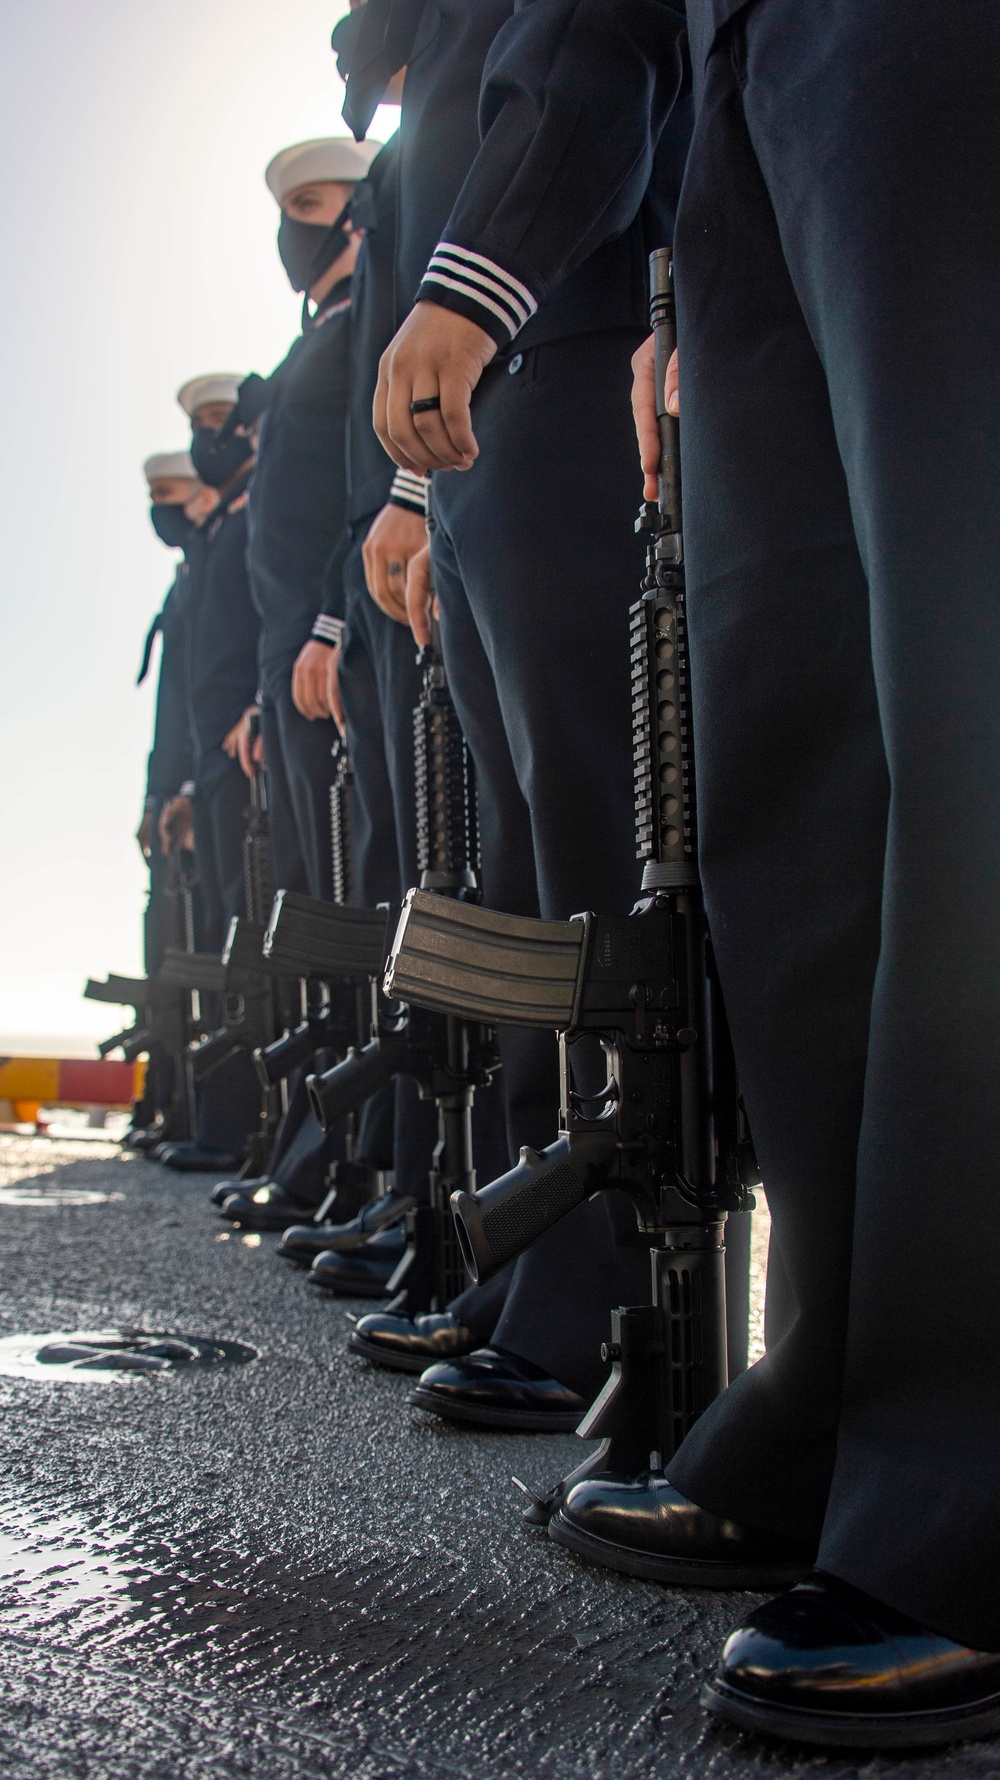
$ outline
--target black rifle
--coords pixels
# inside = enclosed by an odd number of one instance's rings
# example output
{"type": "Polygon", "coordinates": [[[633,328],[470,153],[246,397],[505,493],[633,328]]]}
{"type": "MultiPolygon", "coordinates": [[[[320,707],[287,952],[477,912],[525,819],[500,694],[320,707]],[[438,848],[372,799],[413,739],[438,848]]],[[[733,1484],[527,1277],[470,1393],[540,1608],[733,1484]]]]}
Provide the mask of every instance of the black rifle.
{"type": "MultiPolygon", "coordinates": [[[[398,1075],[415,1079],[421,1098],[434,1100],[438,1113],[438,1139],[432,1159],[428,1203],[413,1206],[407,1216],[407,1249],[387,1288],[394,1307],[411,1314],[445,1307],[469,1281],[449,1205],[452,1193],[474,1191],[471,1118],[475,1089],[486,1085],[498,1065],[493,1035],[479,1020],[467,1021],[460,1013],[436,1014],[378,997],[374,1038],[331,1071],[307,1079],[310,1097],[319,1122],[327,1126],[398,1075]]],[[[441,908],[477,896],[478,828],[472,761],[449,692],[436,636],[421,652],[425,686],[414,714],[418,857],[422,887],[431,905],[441,908]]],[[[383,975],[384,950],[372,975],[383,975]]]]}
{"type": "MultiPolygon", "coordinates": [[[[295,974],[301,984],[300,1021],[281,1038],[254,1054],[262,1081],[273,1082],[306,1065],[323,1073],[369,1037],[373,1018],[373,984],[385,953],[385,915],[348,907],[353,893],[353,777],[346,745],[339,737],[333,746],[334,777],[330,793],[333,904],[284,890],[277,892],[264,942],[265,960],[283,972],[295,974]]],[[[379,1189],[379,1176],[371,1166],[355,1157],[355,1115],[353,1107],[345,1118],[346,1157],[332,1164],[329,1193],[315,1214],[315,1222],[349,1220],[379,1189]]]]}
{"type": "MultiPolygon", "coordinates": [[[[249,783],[250,798],[243,841],[243,857],[246,915],[232,918],[222,953],[225,981],[221,1003],[222,1025],[192,1053],[197,1081],[239,1051],[248,1050],[255,1059],[296,1023],[301,1009],[300,985],[263,956],[264,938],[274,899],[267,778],[265,769],[253,756],[260,733],[260,716],[253,712],[249,718],[249,740],[252,768],[249,783]]],[[[273,1082],[258,1068],[262,1097],[260,1126],[251,1138],[241,1174],[254,1177],[264,1171],[282,1114],[279,1080],[273,1082]]]]}
{"type": "Polygon", "coordinates": [[[504,1023],[555,1027],[559,1032],[562,1096],[559,1139],[540,1153],[525,1148],[515,1169],[476,1193],[458,1192],[452,1199],[466,1261],[478,1280],[492,1275],[592,1194],[616,1188],[629,1193],[652,1249],[652,1303],[612,1313],[611,1377],[578,1431],[605,1444],[583,1468],[627,1475],[664,1466],[702,1410],[726,1386],[728,1371],[745,1368],[749,1219],[737,1217],[739,1265],[730,1267],[731,1324],[727,1340],[726,1218],[750,1210],[758,1178],[712,957],[697,866],[696,805],[686,633],[678,426],[662,404],[666,369],[676,338],[669,254],[662,250],[650,262],[661,451],[658,503],[644,505],[636,528],[648,538],[642,598],[630,609],[638,853],[644,864],[640,899],[629,916],[607,920],[584,914],[566,922],[536,922],[457,905],[447,908],[418,892],[406,899],[388,969],[385,990],[431,1007],[504,1023]],[[600,1039],[609,1060],[604,1091],[589,1100],[574,1091],[570,1063],[573,1046],[584,1037],[600,1039]]]}
{"type": "MultiPolygon", "coordinates": [[[[340,1056],[360,1034],[366,1035],[371,1013],[366,1008],[358,1009],[354,983],[333,978],[346,993],[331,994],[330,987],[308,961],[308,944],[303,947],[301,933],[292,934],[291,951],[285,956],[284,941],[290,934],[291,901],[283,925],[269,926],[265,933],[268,961],[279,968],[297,974],[302,985],[300,1004],[301,1019],[279,1038],[255,1052],[255,1061],[264,1089],[269,1089],[312,1060],[319,1050],[329,1050],[340,1056]]],[[[331,749],[335,776],[330,788],[333,902],[340,907],[351,902],[353,882],[353,775],[345,742],[339,737],[331,749]]],[[[304,909],[325,909],[329,905],[294,895],[304,909]]],[[[267,913],[269,925],[274,908],[273,902],[267,913]]]]}
{"type": "Polygon", "coordinates": [[[102,1059],[119,1049],[130,1064],[146,1053],[149,1062],[143,1094],[132,1106],[133,1124],[148,1127],[158,1113],[163,1119],[163,1141],[182,1141],[190,1135],[192,1127],[190,1087],[186,1065],[186,1048],[195,1032],[187,999],[166,989],[147,973],[154,945],[190,949],[194,944],[192,894],[194,879],[192,854],[169,856],[156,917],[150,901],[143,919],[147,976],[139,979],[110,977],[103,984],[88,980],[84,996],[134,1007],[136,1021],[98,1045],[102,1059]]]}
{"type": "MultiPolygon", "coordinates": [[[[184,1141],[193,1130],[191,1081],[188,1066],[189,1046],[205,1028],[186,985],[173,981],[162,970],[152,978],[129,978],[110,974],[104,982],[88,980],[84,992],[86,998],[135,1009],[135,1023],[98,1046],[102,1058],[120,1048],[127,1062],[135,1062],[143,1053],[152,1058],[158,1054],[169,1059],[169,1070],[160,1077],[167,1085],[168,1103],[155,1109],[163,1114],[163,1141],[184,1141]]],[[[186,959],[187,953],[175,954],[186,959]]]]}

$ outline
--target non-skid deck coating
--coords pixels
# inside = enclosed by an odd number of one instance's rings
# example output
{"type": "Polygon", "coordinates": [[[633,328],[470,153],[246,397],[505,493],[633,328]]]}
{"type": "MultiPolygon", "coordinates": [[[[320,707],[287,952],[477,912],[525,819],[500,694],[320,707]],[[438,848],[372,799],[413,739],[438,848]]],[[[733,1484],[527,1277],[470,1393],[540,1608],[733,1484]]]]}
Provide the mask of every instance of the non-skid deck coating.
{"type": "Polygon", "coordinates": [[[545,1482],[581,1456],[576,1438],[460,1433],[405,1407],[407,1379],[372,1370],[343,1352],[350,1306],[319,1299],[273,1254],[274,1240],[228,1235],[206,1201],[211,1180],[170,1178],[157,1166],[100,1145],[0,1138],[0,1336],[128,1325],[247,1342],[261,1357],[245,1365],[94,1383],[0,1377],[0,1775],[23,1780],[304,1780],[315,1775],[363,1780],[684,1777],[730,1780],[820,1773],[825,1777],[1000,1776],[1000,1745],[968,1745],[943,1754],[871,1759],[787,1752],[709,1725],[697,1706],[697,1688],[725,1632],[751,1597],[670,1591],[585,1569],[541,1536],[524,1533],[510,1473],[545,1482]]]}

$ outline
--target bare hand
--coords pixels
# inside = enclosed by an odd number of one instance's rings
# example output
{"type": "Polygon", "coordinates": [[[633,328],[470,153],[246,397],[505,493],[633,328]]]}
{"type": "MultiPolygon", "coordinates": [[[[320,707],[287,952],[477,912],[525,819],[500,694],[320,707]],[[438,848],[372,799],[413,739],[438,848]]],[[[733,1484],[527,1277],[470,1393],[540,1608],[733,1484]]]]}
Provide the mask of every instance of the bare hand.
{"type": "Polygon", "coordinates": [[[153,829],[153,816],[152,811],[146,809],[135,837],[138,843],[144,859],[149,860],[152,853],[153,829]]]}
{"type": "MultiPolygon", "coordinates": [[[[655,502],[658,495],[657,478],[661,451],[657,411],[657,393],[655,389],[655,364],[654,339],[651,335],[636,352],[632,358],[633,378],[632,403],[644,481],[644,499],[655,502]]],[[[678,355],[675,349],[668,364],[665,390],[667,412],[676,417],[679,413],[678,370],[678,355]]]]}
{"type": "Polygon", "coordinates": [[[429,541],[420,553],[414,556],[409,565],[406,583],[406,604],[408,620],[415,641],[422,646],[431,642],[431,616],[436,614],[436,603],[433,586],[429,541]]]}
{"type": "Polygon", "coordinates": [[[448,468],[468,470],[479,453],[471,422],[470,402],[483,370],[498,350],[490,336],[469,319],[424,299],[416,304],[381,358],[373,412],[374,428],[387,452],[399,466],[417,472],[448,468]],[[440,396],[440,410],[411,414],[410,401],[440,396]]]}
{"type": "Polygon", "coordinates": [[[184,505],[185,515],[197,525],[201,525],[215,510],[219,504],[219,491],[206,485],[201,485],[184,505]]]}
{"type": "Polygon", "coordinates": [[[407,571],[410,560],[427,547],[426,521],[419,513],[389,503],[385,506],[373,522],[363,546],[363,560],[368,591],[380,610],[397,622],[407,625],[406,582],[407,571]]]}
{"type": "Polygon", "coordinates": [[[332,646],[315,639],[310,639],[302,646],[293,668],[291,690],[294,705],[301,715],[311,721],[328,720],[332,715],[328,692],[328,659],[332,646]]]}
{"type": "Polygon", "coordinates": [[[162,852],[166,857],[177,851],[195,851],[195,842],[192,803],[190,797],[178,795],[168,800],[160,813],[158,829],[162,852]]]}

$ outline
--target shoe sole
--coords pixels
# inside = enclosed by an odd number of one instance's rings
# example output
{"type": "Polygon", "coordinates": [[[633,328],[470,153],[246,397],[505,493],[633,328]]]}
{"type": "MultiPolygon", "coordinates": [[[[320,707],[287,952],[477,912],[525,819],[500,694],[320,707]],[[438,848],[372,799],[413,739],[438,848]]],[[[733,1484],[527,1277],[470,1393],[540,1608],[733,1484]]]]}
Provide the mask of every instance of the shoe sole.
{"type": "Polygon", "coordinates": [[[975,1707],[958,1707],[936,1712],[903,1713],[886,1716],[811,1712],[751,1700],[717,1680],[704,1685],[700,1698],[702,1706],[715,1716],[742,1729],[791,1742],[861,1749],[880,1749],[934,1746],[995,1735],[1000,1729],[1000,1697],[995,1696],[975,1707]]]}
{"type": "Polygon", "coordinates": [[[679,1587],[694,1587],[725,1591],[763,1591],[784,1589],[802,1580],[812,1568],[811,1561],[740,1565],[645,1553],[612,1543],[578,1528],[558,1509],[549,1522],[548,1535],[558,1544],[588,1562],[642,1579],[679,1587]]]}
{"type": "Polygon", "coordinates": [[[310,1273],[307,1277],[306,1283],[318,1291],[322,1291],[328,1295],[348,1299],[386,1299],[386,1285],[367,1284],[360,1282],[345,1284],[333,1283],[314,1276],[310,1273]]]}
{"type": "Polygon", "coordinates": [[[432,1357],[422,1358],[387,1352],[375,1343],[370,1341],[353,1331],[348,1338],[347,1346],[350,1351],[385,1369],[412,1374],[421,1374],[434,1361],[432,1357]]]}
{"type": "Polygon", "coordinates": [[[433,1392],[422,1392],[419,1387],[407,1397],[407,1403],[447,1420],[453,1420],[468,1425],[509,1432],[545,1432],[558,1433],[575,1432],[584,1412],[558,1415],[541,1411],[515,1411],[474,1407],[456,1402],[443,1403],[433,1392]]]}

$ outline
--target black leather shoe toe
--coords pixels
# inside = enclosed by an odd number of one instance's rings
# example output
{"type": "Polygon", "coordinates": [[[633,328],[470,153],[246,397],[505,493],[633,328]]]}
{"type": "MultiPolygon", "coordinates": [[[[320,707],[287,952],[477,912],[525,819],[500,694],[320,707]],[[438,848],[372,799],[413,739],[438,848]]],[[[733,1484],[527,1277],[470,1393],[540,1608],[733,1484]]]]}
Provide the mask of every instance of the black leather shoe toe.
{"type": "Polygon", "coordinates": [[[122,1147],[140,1154],[149,1154],[165,1142],[162,1123],[147,1127],[132,1127],[123,1136],[122,1147]]]}
{"type": "Polygon", "coordinates": [[[300,1220],[287,1229],[277,1251],[282,1257],[301,1265],[309,1265],[320,1254],[330,1252],[345,1254],[361,1248],[382,1231],[401,1224],[414,1201],[412,1197],[391,1193],[382,1195],[368,1204],[352,1219],[344,1223],[303,1224],[300,1220]]]}
{"type": "Polygon", "coordinates": [[[290,1198],[278,1183],[270,1181],[252,1191],[235,1190],[222,1204],[222,1215],[240,1229],[262,1232],[284,1231],[289,1225],[302,1219],[305,1209],[300,1202],[290,1198]]]}
{"type": "Polygon", "coordinates": [[[166,1145],[156,1151],[157,1158],[165,1166],[177,1172],[233,1173],[239,1166],[239,1158],[230,1153],[214,1150],[192,1141],[166,1145]]]}
{"type": "Polygon", "coordinates": [[[450,1312],[437,1314],[419,1314],[413,1318],[385,1313],[373,1313],[361,1318],[347,1341],[350,1350],[381,1366],[402,1372],[422,1373],[432,1362],[469,1354],[477,1346],[477,1337],[450,1312]]]}
{"type": "Polygon", "coordinates": [[[702,1703],[714,1714],[746,1729],[789,1740],[836,1747],[889,1748],[930,1746],[1000,1732],[1000,1655],[966,1647],[928,1629],[839,1580],[817,1572],[791,1591],[755,1609],[727,1639],[717,1674],[702,1692],[702,1703]]]}
{"type": "Polygon", "coordinates": [[[307,1277],[307,1283],[332,1294],[349,1298],[384,1297],[388,1284],[405,1251],[405,1231],[400,1227],[393,1227],[379,1233],[360,1248],[356,1248],[345,1254],[333,1252],[319,1254],[313,1262],[307,1277]]]}
{"type": "Polygon", "coordinates": [[[408,1403],[443,1417],[476,1426],[514,1432],[573,1432],[588,1407],[587,1401],[531,1363],[509,1353],[485,1346],[462,1358],[429,1366],[408,1398],[408,1403]]]}
{"type": "Polygon", "coordinates": [[[816,1553],[784,1538],[756,1531],[713,1514],[688,1501],[660,1475],[644,1474],[630,1480],[598,1475],[575,1485],[549,1523],[550,1537],[579,1556],[617,1571],[674,1585],[726,1589],[764,1589],[789,1585],[808,1573],[816,1553]]]}
{"type": "Polygon", "coordinates": [[[250,1194],[273,1184],[268,1176],[242,1178],[237,1177],[224,1179],[212,1187],[210,1194],[210,1202],[221,1210],[228,1198],[235,1194],[250,1194]]]}

